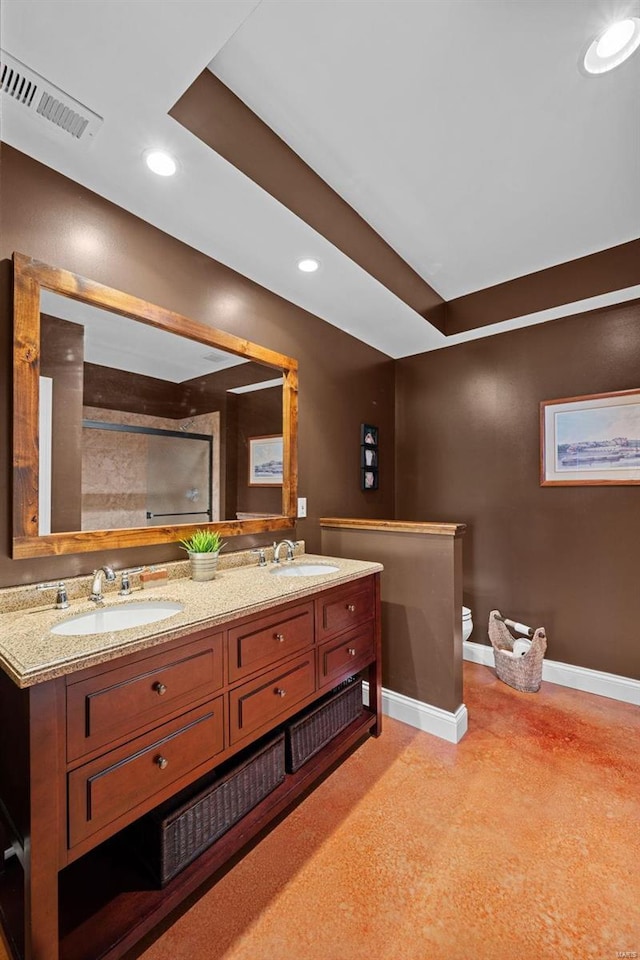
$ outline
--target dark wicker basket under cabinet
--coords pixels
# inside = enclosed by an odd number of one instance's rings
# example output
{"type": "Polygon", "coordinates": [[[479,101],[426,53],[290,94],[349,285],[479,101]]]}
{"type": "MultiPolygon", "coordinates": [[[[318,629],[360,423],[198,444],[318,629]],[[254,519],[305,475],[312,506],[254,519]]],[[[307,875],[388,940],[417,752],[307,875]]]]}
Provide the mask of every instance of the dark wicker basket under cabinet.
{"type": "Polygon", "coordinates": [[[203,786],[202,780],[152,811],[135,827],[138,851],[161,885],[165,885],[220,837],[281,783],[285,777],[284,733],[280,733],[241,759],[234,758],[224,766],[224,772],[203,786]]]}
{"type": "Polygon", "coordinates": [[[360,678],[332,694],[319,705],[286,724],[286,767],[288,772],[295,772],[339,733],[360,716],[363,711],[362,690],[362,682],[360,678]]]}

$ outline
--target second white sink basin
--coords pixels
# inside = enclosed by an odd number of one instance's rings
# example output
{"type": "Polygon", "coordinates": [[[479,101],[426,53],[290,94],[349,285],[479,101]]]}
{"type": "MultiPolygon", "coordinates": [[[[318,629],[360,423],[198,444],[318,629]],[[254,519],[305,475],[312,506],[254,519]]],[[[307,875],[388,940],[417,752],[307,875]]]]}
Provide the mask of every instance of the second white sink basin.
{"type": "Polygon", "coordinates": [[[79,636],[115,632],[164,620],[182,611],[184,607],[183,603],[167,601],[145,601],[109,607],[101,608],[71,617],[53,627],[51,633],[68,636],[79,636]]]}
{"type": "Polygon", "coordinates": [[[303,564],[282,566],[272,571],[274,575],[278,576],[287,577],[317,576],[336,572],[340,569],[334,565],[314,563],[301,563],[303,564]]]}

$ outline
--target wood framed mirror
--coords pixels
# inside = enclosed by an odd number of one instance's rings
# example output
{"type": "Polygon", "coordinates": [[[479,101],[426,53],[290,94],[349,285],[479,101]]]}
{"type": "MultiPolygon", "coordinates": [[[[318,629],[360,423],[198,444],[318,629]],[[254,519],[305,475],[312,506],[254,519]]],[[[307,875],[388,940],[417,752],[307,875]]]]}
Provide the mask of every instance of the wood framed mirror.
{"type": "MultiPolygon", "coordinates": [[[[297,362],[291,358],[75,274],[15,252],[14,256],[13,439],[13,558],[27,558],[167,543],[187,537],[198,528],[212,526],[225,537],[286,529],[295,525],[297,486],[297,362]],[[248,486],[248,438],[282,436],[282,462],[270,460],[258,466],[270,482],[248,486]]],[[[271,457],[279,457],[280,446],[264,444],[271,457]]]]}

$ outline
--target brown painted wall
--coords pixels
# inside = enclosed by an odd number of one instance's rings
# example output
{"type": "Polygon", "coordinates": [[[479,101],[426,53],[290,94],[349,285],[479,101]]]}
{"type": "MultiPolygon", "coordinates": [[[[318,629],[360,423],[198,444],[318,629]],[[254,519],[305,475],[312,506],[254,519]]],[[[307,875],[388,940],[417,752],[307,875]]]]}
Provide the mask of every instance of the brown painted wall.
{"type": "Polygon", "coordinates": [[[463,539],[437,535],[433,536],[402,532],[343,529],[327,526],[322,529],[323,554],[379,562],[385,566],[381,576],[383,655],[382,681],[385,688],[450,712],[455,712],[463,701],[462,680],[462,626],[459,612],[462,605],[462,567],[463,539]]]}
{"type": "Polygon", "coordinates": [[[181,406],[184,392],[182,386],[168,381],[85,362],[84,369],[83,401],[85,405],[106,409],[138,413],[156,417],[180,419],[182,414],[181,406]]]}
{"type": "Polygon", "coordinates": [[[525,623],[546,626],[549,635],[548,658],[631,677],[640,677],[640,588],[640,488],[631,486],[543,488],[539,486],[539,401],[640,387],[640,303],[579,315],[401,360],[397,364],[397,518],[466,522],[469,526],[464,539],[464,603],[473,610],[475,642],[486,642],[488,614],[493,607],[525,623]]]}
{"type": "MultiPolygon", "coordinates": [[[[310,518],[298,524],[296,535],[307,540],[309,549],[319,549],[318,517],[336,514],[376,517],[390,516],[393,504],[394,384],[393,362],[389,358],[15,150],[3,144],[0,206],[0,335],[3,345],[0,375],[0,437],[10,437],[11,385],[11,255],[15,250],[65,268],[297,358],[299,362],[300,394],[299,490],[308,500],[310,518]],[[359,425],[363,421],[379,424],[382,464],[379,490],[366,495],[359,490],[359,425]],[[222,308],[230,296],[243,307],[232,321],[223,317],[222,308]]],[[[37,560],[10,560],[11,451],[4,440],[0,447],[0,586],[82,574],[107,561],[121,567],[138,563],[181,558],[180,548],[170,545],[37,560]]],[[[237,547],[270,540],[267,536],[237,539],[237,547]]]]}
{"type": "Polygon", "coordinates": [[[57,532],[81,529],[81,494],[82,472],[81,454],[84,330],[82,326],[54,317],[41,315],[41,375],[52,378],[52,411],[51,430],[54,441],[52,445],[51,488],[51,532],[57,532]]]}
{"type": "Polygon", "coordinates": [[[268,389],[260,391],[237,395],[237,506],[238,511],[250,512],[281,513],[282,487],[261,487],[249,486],[248,481],[249,456],[248,437],[275,435],[281,434],[282,416],[282,392],[278,389],[268,389]]]}

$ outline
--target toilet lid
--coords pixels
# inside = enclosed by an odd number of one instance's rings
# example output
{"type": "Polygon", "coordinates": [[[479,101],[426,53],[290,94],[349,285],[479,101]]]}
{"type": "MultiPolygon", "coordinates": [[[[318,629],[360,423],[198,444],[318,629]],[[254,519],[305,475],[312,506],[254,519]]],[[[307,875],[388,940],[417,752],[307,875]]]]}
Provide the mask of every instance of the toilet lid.
{"type": "Polygon", "coordinates": [[[470,619],[471,617],[471,611],[470,609],[463,606],[462,611],[462,616],[463,620],[466,619],[470,619]]]}

